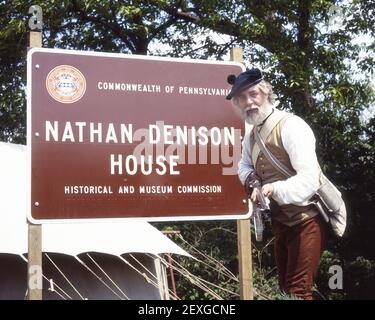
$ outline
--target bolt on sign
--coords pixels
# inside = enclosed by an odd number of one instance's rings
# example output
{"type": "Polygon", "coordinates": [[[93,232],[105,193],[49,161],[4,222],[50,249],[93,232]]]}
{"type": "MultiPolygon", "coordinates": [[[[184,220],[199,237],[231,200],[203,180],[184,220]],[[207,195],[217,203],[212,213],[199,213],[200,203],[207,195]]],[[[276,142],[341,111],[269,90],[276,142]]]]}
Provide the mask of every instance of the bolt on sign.
{"type": "Polygon", "coordinates": [[[226,79],[229,74],[239,74],[243,69],[243,65],[232,62],[220,62],[164,58],[130,55],[35,48],[28,51],[28,127],[29,173],[31,186],[28,219],[34,223],[43,223],[56,220],[79,220],[113,218],[140,218],[152,221],[180,220],[231,219],[247,218],[250,214],[247,198],[237,176],[237,165],[241,155],[241,138],[244,134],[244,124],[225,96],[230,92],[226,79]]]}

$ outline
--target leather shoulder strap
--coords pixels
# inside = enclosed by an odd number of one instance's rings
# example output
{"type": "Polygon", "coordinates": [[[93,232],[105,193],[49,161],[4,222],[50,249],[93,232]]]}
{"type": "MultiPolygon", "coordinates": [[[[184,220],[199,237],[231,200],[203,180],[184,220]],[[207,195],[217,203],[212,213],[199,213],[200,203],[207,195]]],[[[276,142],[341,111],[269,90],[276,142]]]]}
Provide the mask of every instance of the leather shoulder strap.
{"type": "MultiPolygon", "coordinates": [[[[290,116],[292,116],[292,114],[288,113],[287,112],[275,109],[272,115],[268,118],[266,122],[262,127],[259,133],[260,136],[263,141],[267,141],[266,140],[271,133],[272,131],[280,121],[290,116]]],[[[256,162],[258,158],[259,154],[261,150],[258,144],[256,143],[255,143],[252,150],[251,156],[254,167],[256,166],[256,162]]],[[[253,130],[257,130],[256,126],[254,126],[253,130]]]]}

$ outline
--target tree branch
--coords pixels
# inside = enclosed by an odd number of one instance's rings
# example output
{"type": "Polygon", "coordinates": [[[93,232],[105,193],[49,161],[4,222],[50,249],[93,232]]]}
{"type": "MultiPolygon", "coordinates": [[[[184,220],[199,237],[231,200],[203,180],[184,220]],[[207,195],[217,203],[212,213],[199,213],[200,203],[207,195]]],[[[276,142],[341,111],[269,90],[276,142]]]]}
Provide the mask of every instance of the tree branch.
{"type": "Polygon", "coordinates": [[[137,51],[134,45],[131,41],[128,40],[128,36],[130,36],[130,34],[124,34],[124,32],[117,23],[117,28],[112,25],[103,19],[98,17],[89,16],[80,6],[77,0],[72,0],[73,7],[74,11],[78,12],[81,18],[85,21],[93,22],[94,23],[103,26],[112,31],[122,40],[131,51],[133,53],[137,51]]]}
{"type": "Polygon", "coordinates": [[[166,22],[160,25],[151,32],[148,38],[148,41],[151,41],[155,36],[156,38],[157,34],[167,29],[171,26],[176,22],[177,22],[178,18],[174,16],[171,16],[166,22]]]}

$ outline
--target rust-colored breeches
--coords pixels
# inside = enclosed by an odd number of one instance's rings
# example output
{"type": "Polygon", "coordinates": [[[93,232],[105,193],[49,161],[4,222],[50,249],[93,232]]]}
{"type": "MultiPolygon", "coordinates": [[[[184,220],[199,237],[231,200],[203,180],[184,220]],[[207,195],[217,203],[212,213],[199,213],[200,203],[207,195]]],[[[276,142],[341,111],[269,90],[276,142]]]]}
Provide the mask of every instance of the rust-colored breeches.
{"type": "Polygon", "coordinates": [[[275,237],[275,256],[279,279],[280,288],[288,294],[292,294],[307,300],[313,299],[312,288],[317,271],[320,259],[326,240],[328,231],[328,227],[321,217],[318,215],[297,225],[291,227],[284,225],[273,219],[273,229],[275,237]]]}

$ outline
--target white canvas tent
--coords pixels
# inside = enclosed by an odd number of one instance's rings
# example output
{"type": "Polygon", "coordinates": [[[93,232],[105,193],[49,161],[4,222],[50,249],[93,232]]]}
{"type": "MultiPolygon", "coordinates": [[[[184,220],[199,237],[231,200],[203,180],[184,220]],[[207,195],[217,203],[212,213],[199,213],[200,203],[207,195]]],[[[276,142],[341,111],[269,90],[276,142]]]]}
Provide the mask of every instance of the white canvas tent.
{"type": "MultiPolygon", "coordinates": [[[[64,223],[44,224],[42,228],[43,271],[45,278],[43,297],[49,299],[61,298],[72,299],[152,299],[169,298],[165,291],[166,287],[165,271],[156,255],[167,253],[191,256],[155,228],[145,222],[91,222],[89,223],[64,223]],[[105,278],[106,282],[99,280],[105,278]]],[[[0,142],[0,284],[0,299],[12,299],[25,298],[27,265],[26,261],[27,245],[26,200],[27,185],[26,146],[0,142]]]]}

